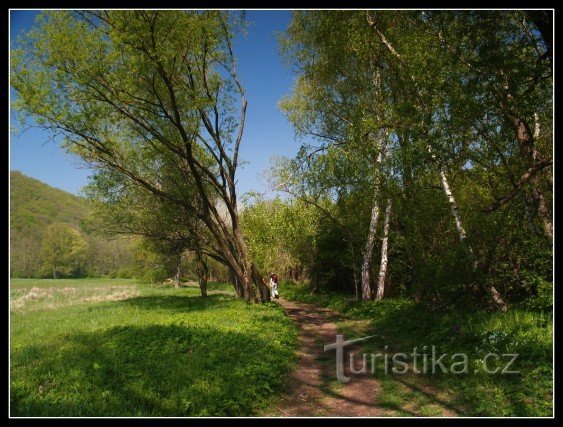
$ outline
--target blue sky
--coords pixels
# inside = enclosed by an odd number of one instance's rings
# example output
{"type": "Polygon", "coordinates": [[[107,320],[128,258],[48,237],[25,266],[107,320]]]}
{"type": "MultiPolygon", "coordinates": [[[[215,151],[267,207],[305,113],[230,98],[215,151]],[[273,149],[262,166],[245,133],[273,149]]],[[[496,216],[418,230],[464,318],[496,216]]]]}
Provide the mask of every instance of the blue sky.
{"type": "MultiPolygon", "coordinates": [[[[235,43],[235,53],[238,59],[238,70],[247,92],[248,108],[244,139],[240,149],[241,159],[246,162],[238,170],[238,191],[241,195],[249,191],[266,191],[266,184],[260,176],[267,169],[271,155],[292,156],[297,152],[299,145],[294,139],[293,129],[277,107],[278,100],[290,91],[294,79],[283,66],[279,54],[274,32],[285,30],[290,20],[291,11],[247,11],[247,19],[251,22],[247,36],[238,38],[235,43]]],[[[10,140],[10,168],[43,181],[52,186],[77,194],[86,183],[90,171],[75,157],[63,152],[52,139],[50,134],[40,129],[33,128],[20,134],[12,132],[10,140]]],[[[29,30],[33,25],[37,10],[10,11],[10,37],[12,41],[20,32],[29,30]]],[[[18,127],[14,120],[11,126],[18,127]]]]}

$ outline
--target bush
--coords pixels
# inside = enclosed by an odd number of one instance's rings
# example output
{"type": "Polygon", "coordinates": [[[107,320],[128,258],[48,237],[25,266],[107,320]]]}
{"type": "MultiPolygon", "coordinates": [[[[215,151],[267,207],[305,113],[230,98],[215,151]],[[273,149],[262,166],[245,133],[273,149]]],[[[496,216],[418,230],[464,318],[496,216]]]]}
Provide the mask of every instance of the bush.
{"type": "Polygon", "coordinates": [[[169,277],[168,270],[164,267],[156,267],[144,270],[141,275],[137,277],[142,283],[160,283],[164,281],[169,277]]]}
{"type": "MultiPolygon", "coordinates": [[[[107,275],[111,278],[119,278],[130,279],[135,277],[134,270],[130,267],[120,267],[118,270],[114,270],[107,275]]],[[[140,277],[143,274],[139,274],[140,277]]]]}

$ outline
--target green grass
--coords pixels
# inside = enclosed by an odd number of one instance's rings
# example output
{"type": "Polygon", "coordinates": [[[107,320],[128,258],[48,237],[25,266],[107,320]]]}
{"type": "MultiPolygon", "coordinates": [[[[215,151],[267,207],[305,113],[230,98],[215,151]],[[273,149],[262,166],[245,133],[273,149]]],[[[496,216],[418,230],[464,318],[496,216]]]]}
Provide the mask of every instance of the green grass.
{"type": "MultiPolygon", "coordinates": [[[[132,280],[120,279],[42,280],[13,279],[10,284],[11,300],[11,378],[11,416],[249,416],[259,414],[284,388],[286,379],[296,360],[297,331],[280,307],[274,303],[249,305],[228,295],[215,293],[206,299],[199,297],[198,288],[192,287],[178,289],[137,284],[132,280]]],[[[224,285],[214,285],[210,288],[221,289],[224,285]]]]}
{"type": "MultiPolygon", "coordinates": [[[[553,411],[552,402],[552,344],[552,310],[537,308],[543,306],[530,303],[513,305],[507,313],[491,312],[480,310],[457,310],[445,312],[431,312],[428,308],[409,300],[395,298],[377,302],[358,302],[349,296],[335,293],[318,293],[312,296],[307,286],[284,282],[280,286],[280,294],[285,298],[329,307],[344,314],[348,320],[339,321],[339,329],[347,337],[375,334],[379,336],[363,345],[363,352],[376,353],[388,344],[390,351],[411,353],[416,345],[419,350],[425,345],[430,346],[435,345],[439,354],[466,353],[469,358],[469,373],[461,375],[444,374],[438,375],[416,375],[388,377],[384,379],[393,383],[401,381],[412,388],[423,390],[422,384],[430,385],[448,398],[434,398],[461,415],[474,416],[551,416],[553,411]],[[520,355],[512,369],[520,371],[520,374],[511,375],[489,374],[483,372],[483,358],[489,352],[501,354],[516,353],[520,355]],[[349,319],[364,321],[359,322],[362,326],[354,331],[354,322],[349,319]]],[[[436,408],[420,392],[400,401],[396,401],[405,393],[383,393],[381,404],[402,414],[415,407],[417,415],[428,415],[436,412],[436,408]]]]}

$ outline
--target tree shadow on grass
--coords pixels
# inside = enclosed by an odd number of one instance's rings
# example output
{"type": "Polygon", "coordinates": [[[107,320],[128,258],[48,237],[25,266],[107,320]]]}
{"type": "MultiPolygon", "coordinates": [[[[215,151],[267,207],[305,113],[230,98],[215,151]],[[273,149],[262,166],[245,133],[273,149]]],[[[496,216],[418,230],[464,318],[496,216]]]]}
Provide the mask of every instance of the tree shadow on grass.
{"type": "Polygon", "coordinates": [[[155,295],[134,297],[118,301],[117,303],[150,310],[159,309],[169,310],[177,312],[186,312],[203,310],[207,310],[215,307],[219,309],[221,305],[232,301],[231,297],[220,294],[213,294],[204,298],[199,296],[167,295],[155,295]]]}
{"type": "MultiPolygon", "coordinates": [[[[34,344],[36,359],[29,363],[13,364],[11,380],[11,416],[249,416],[257,412],[256,401],[262,401],[283,386],[283,377],[289,371],[290,349],[281,349],[249,334],[220,330],[209,326],[201,327],[169,325],[115,327],[107,330],[69,335],[45,345],[34,344]]],[[[179,303],[189,299],[176,298],[162,304],[176,310],[179,303]]],[[[12,360],[21,360],[25,347],[12,354],[12,360]]]]}

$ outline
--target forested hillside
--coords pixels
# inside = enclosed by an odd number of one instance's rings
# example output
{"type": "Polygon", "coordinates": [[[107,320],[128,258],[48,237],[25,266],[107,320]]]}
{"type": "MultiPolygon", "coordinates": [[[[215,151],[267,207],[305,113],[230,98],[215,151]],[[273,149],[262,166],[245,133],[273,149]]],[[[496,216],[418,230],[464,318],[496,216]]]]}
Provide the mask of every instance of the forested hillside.
{"type": "Polygon", "coordinates": [[[78,231],[80,236],[86,243],[82,263],[74,274],[83,275],[100,275],[109,274],[131,263],[131,256],[123,240],[108,239],[95,234],[86,232],[83,228],[82,223],[90,213],[90,209],[86,200],[61,190],[52,187],[17,171],[11,171],[10,176],[10,271],[11,277],[33,277],[51,275],[46,271],[42,271],[43,261],[41,254],[41,250],[46,231],[53,224],[63,225],[65,229],[73,229],[78,231]]]}

